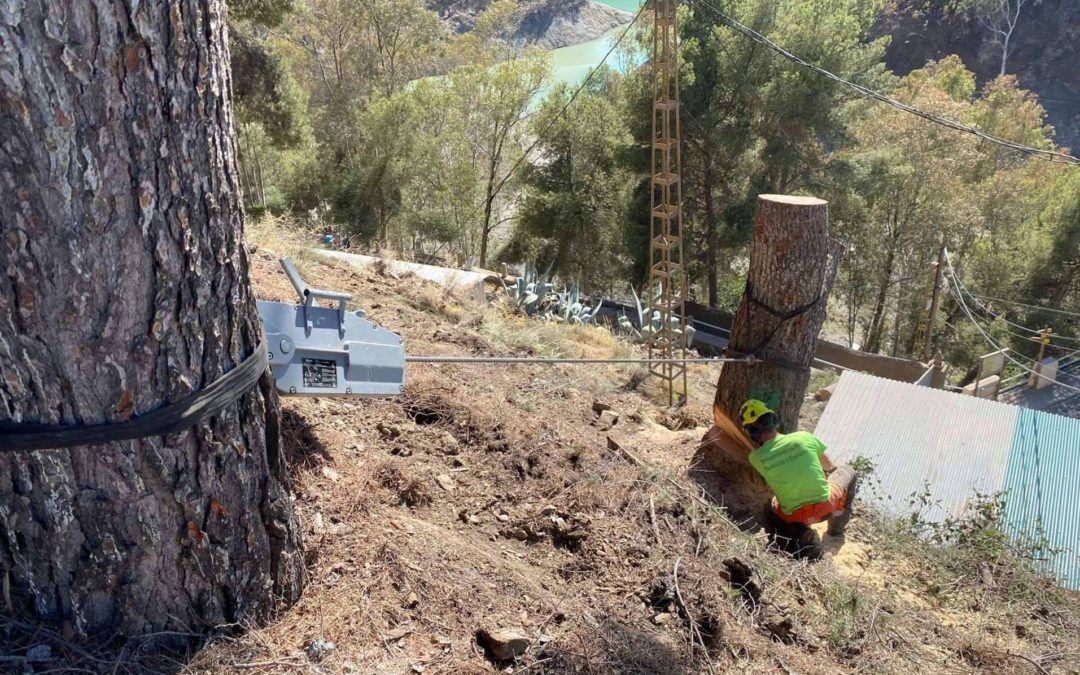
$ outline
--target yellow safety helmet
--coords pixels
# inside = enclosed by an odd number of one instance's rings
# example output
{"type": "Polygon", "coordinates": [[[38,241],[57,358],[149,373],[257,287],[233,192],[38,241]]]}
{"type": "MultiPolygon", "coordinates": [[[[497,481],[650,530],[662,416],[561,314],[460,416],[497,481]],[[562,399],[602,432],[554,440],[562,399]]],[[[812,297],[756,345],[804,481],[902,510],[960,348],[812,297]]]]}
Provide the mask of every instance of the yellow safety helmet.
{"type": "Polygon", "coordinates": [[[765,403],[757,399],[749,399],[742,404],[739,410],[742,425],[745,427],[753,424],[759,419],[767,414],[774,413],[765,403]]]}

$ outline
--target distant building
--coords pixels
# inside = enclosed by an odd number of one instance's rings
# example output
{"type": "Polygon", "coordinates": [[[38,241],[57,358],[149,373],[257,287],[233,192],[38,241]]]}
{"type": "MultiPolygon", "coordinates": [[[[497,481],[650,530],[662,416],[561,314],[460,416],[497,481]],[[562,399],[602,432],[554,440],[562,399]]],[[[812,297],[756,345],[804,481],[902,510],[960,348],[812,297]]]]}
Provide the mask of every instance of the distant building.
{"type": "Polygon", "coordinates": [[[1074,358],[1054,363],[1053,376],[1048,379],[1060,384],[1047,383],[1043,388],[1034,388],[1029,386],[1026,373],[1021,377],[1021,381],[1002,390],[997,398],[1001,402],[1059,415],[1080,419],[1080,391],[1076,391],[1080,386],[1080,358],[1074,358]]]}

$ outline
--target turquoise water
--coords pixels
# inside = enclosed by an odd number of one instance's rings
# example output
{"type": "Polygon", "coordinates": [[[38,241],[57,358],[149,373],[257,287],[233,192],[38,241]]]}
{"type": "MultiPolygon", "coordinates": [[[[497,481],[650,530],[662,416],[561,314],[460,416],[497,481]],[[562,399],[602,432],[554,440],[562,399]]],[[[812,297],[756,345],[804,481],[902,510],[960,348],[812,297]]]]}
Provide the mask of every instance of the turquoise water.
{"type": "MultiPolygon", "coordinates": [[[[601,61],[625,26],[620,26],[613,29],[600,38],[584,43],[552,50],[550,54],[554,81],[576,84],[584,79],[594,66],[601,61]]],[[[638,0],[605,0],[601,3],[626,11],[636,12],[639,6],[638,0]]],[[[615,51],[608,61],[608,65],[619,70],[624,70],[626,66],[619,57],[619,52],[615,51]]]]}
{"type": "Polygon", "coordinates": [[[613,7],[625,11],[632,12],[636,12],[640,6],[640,2],[637,0],[596,0],[602,4],[613,7]]]}

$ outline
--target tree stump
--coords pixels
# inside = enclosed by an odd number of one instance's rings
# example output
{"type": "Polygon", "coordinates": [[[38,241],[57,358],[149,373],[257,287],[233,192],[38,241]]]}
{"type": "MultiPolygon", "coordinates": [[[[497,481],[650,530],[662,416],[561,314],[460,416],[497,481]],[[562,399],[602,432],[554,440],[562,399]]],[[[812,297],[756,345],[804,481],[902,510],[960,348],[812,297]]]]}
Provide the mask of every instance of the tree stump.
{"type": "MultiPolygon", "coordinates": [[[[225,0],[200,0],[183,3],[30,0],[0,7],[0,423],[94,426],[129,419],[206,387],[252,354],[262,335],[249,280],[231,106],[225,0]]],[[[172,640],[220,625],[259,620],[299,596],[305,578],[298,529],[280,445],[278,401],[267,377],[219,414],[182,433],[100,445],[0,454],[0,571],[10,585],[6,602],[15,615],[32,622],[69,623],[78,636],[133,635],[172,631],[172,640]]]]}
{"type": "Polygon", "coordinates": [[[825,317],[828,294],[836,273],[840,246],[829,238],[827,227],[827,202],[816,198],[778,195],[760,195],[756,214],[746,290],[735,315],[729,347],[730,356],[751,355],[765,362],[751,364],[725,363],[720,374],[714,405],[714,427],[705,438],[702,458],[730,489],[740,486],[746,500],[769,495],[764,482],[745,459],[752,447],[738,424],[738,408],[748,397],[764,399],[778,413],[783,431],[797,430],[800,409],[808,384],[817,336],[825,317]]]}

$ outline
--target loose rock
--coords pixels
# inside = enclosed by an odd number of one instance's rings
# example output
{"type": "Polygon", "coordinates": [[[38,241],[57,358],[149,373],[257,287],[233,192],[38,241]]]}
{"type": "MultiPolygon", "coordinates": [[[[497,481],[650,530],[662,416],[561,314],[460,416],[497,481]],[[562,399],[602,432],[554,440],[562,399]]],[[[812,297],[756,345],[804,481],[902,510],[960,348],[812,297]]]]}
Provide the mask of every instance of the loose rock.
{"type": "Polygon", "coordinates": [[[608,430],[615,426],[619,420],[619,414],[607,409],[599,415],[598,425],[601,430],[608,430]]]}
{"type": "Polygon", "coordinates": [[[460,451],[460,444],[456,437],[454,437],[450,432],[444,432],[440,439],[441,447],[444,454],[451,455],[457,455],[460,451]]]}
{"type": "Polygon", "coordinates": [[[452,493],[456,488],[456,484],[453,478],[448,474],[440,474],[435,477],[436,483],[445,490],[452,493]]]}
{"type": "Polygon", "coordinates": [[[529,648],[530,640],[520,629],[510,628],[492,630],[482,629],[478,631],[477,636],[478,641],[491,652],[494,661],[509,661],[523,654],[529,648]]]}
{"type": "Polygon", "coordinates": [[[28,649],[26,653],[26,659],[31,662],[44,661],[49,661],[52,657],[51,647],[46,644],[38,644],[28,649]]]}
{"type": "Polygon", "coordinates": [[[305,648],[306,653],[311,660],[315,662],[321,661],[336,649],[336,645],[332,642],[321,638],[315,638],[310,640],[305,648]]]}
{"type": "Polygon", "coordinates": [[[388,438],[395,439],[401,436],[402,431],[399,426],[387,424],[382,421],[377,423],[376,428],[382,435],[388,438]]]}

